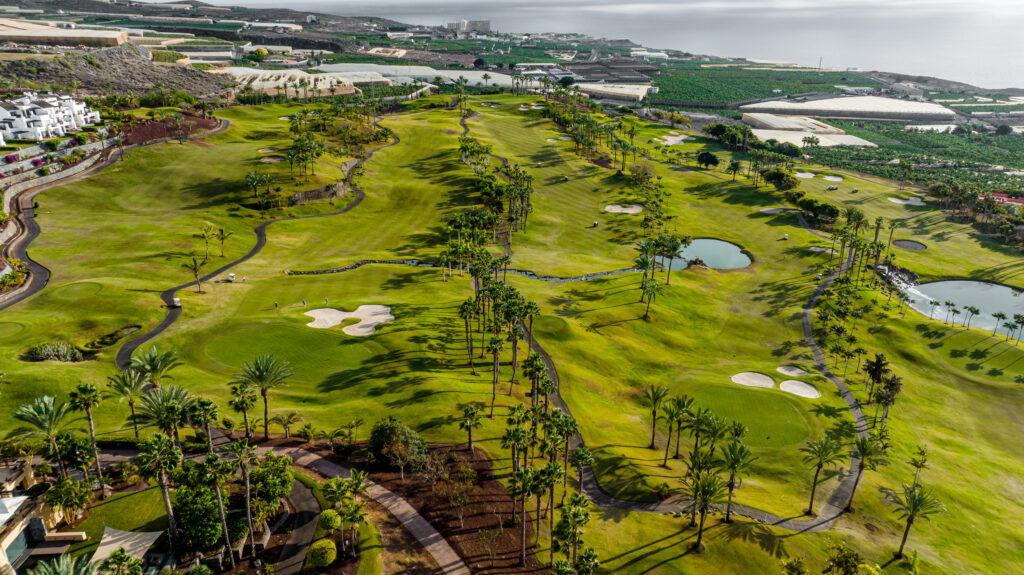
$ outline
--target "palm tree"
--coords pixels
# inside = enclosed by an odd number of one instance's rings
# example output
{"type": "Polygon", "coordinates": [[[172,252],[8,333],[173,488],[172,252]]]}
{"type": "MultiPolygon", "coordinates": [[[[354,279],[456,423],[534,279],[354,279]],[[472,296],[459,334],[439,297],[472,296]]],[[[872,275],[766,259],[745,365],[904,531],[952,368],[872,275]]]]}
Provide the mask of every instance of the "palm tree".
{"type": "Polygon", "coordinates": [[[522,528],[521,539],[520,565],[524,565],[526,561],[527,533],[527,502],[530,496],[536,493],[538,486],[537,472],[531,468],[523,468],[513,473],[510,485],[510,494],[515,498],[522,500],[522,509],[521,524],[522,528]]]}
{"type": "Polygon", "coordinates": [[[728,498],[726,510],[725,523],[731,523],[731,507],[734,489],[737,487],[737,478],[742,474],[749,470],[753,462],[759,458],[753,457],[749,448],[741,443],[737,442],[730,442],[722,449],[721,456],[722,456],[718,463],[720,468],[724,471],[728,472],[729,478],[727,482],[728,492],[728,498]]]}
{"type": "Polygon", "coordinates": [[[647,303],[643,317],[644,320],[649,320],[650,316],[650,308],[653,301],[663,290],[658,281],[652,277],[645,282],[643,288],[643,294],[647,299],[647,303]]]}
{"type": "Polygon", "coordinates": [[[200,232],[199,237],[204,240],[205,246],[205,250],[204,261],[209,261],[209,246],[210,240],[215,238],[216,234],[214,229],[211,225],[207,224],[202,227],[200,232]]]}
{"type": "Polygon", "coordinates": [[[235,467],[232,462],[223,460],[211,451],[197,467],[201,479],[204,484],[213,486],[217,501],[223,535],[229,558],[230,565],[234,569],[234,555],[227,522],[222,492],[222,486],[234,473],[235,467]]]}
{"type": "Polygon", "coordinates": [[[218,228],[215,234],[216,239],[220,242],[220,256],[221,258],[225,257],[224,252],[224,246],[227,239],[233,235],[233,232],[227,231],[223,228],[218,228]]]}
{"type": "Polygon", "coordinates": [[[736,176],[738,172],[742,170],[742,166],[740,162],[736,160],[732,160],[728,165],[726,171],[732,174],[732,181],[735,182],[736,176]]]}
{"type": "Polygon", "coordinates": [[[95,462],[97,477],[100,485],[101,497],[103,492],[103,481],[102,470],[96,441],[95,424],[93,413],[93,409],[99,406],[103,399],[102,394],[96,386],[90,383],[81,383],[69,394],[71,408],[77,411],[84,411],[87,419],[91,446],[95,462]]]}
{"type": "Polygon", "coordinates": [[[356,536],[359,525],[366,522],[368,514],[364,509],[365,503],[351,501],[347,501],[343,504],[342,511],[342,516],[345,521],[349,522],[350,526],[350,547],[352,556],[356,557],[356,536]]]}
{"type": "Polygon", "coordinates": [[[467,431],[468,437],[468,446],[472,454],[476,455],[472,437],[473,429],[479,427],[482,423],[480,413],[480,409],[471,405],[466,405],[462,407],[463,415],[459,422],[459,429],[467,431]]]}
{"type": "Polygon", "coordinates": [[[271,355],[260,356],[244,365],[241,372],[235,376],[233,381],[237,384],[247,385],[258,389],[262,398],[264,407],[264,439],[269,439],[269,391],[285,385],[287,381],[293,374],[287,362],[278,360],[271,355]]]}
{"type": "Polygon", "coordinates": [[[70,418],[72,407],[66,403],[57,403],[52,396],[44,396],[35,399],[32,403],[23,405],[14,413],[14,419],[27,425],[14,429],[10,436],[21,439],[37,439],[47,442],[53,451],[56,458],[61,476],[67,478],[67,472],[56,441],[59,434],[72,431],[71,426],[78,421],[70,418]]]}
{"type": "Polygon", "coordinates": [[[669,390],[663,386],[656,386],[652,384],[644,390],[642,398],[642,403],[651,410],[651,439],[648,448],[655,449],[655,442],[656,426],[658,415],[658,411],[664,401],[669,394],[669,390]]]}
{"type": "Polygon", "coordinates": [[[106,575],[141,575],[143,560],[135,558],[126,552],[125,547],[119,547],[108,558],[103,560],[97,565],[97,569],[106,575]]]}
{"type": "Polygon", "coordinates": [[[173,556],[173,543],[176,533],[176,525],[169,492],[169,475],[177,469],[182,464],[182,453],[170,437],[161,433],[157,433],[139,445],[139,452],[134,461],[138,468],[140,475],[147,479],[156,478],[161,489],[165,510],[168,520],[169,546],[173,556]]]}
{"type": "Polygon", "coordinates": [[[842,446],[834,439],[830,437],[810,441],[799,450],[805,454],[803,461],[814,466],[815,471],[807,514],[814,516],[813,507],[817,484],[820,473],[825,466],[830,466],[842,462],[845,457],[842,451],[842,446]]]}
{"type": "Polygon", "coordinates": [[[664,407],[662,411],[662,418],[665,422],[668,434],[666,442],[662,466],[667,467],[667,460],[669,455],[670,447],[672,443],[672,434],[677,425],[685,419],[686,414],[675,401],[669,400],[664,407]]]}
{"type": "Polygon", "coordinates": [[[670,401],[678,406],[682,417],[677,421],[676,440],[676,448],[673,458],[680,459],[680,447],[682,431],[692,415],[694,400],[685,394],[679,396],[673,397],[670,401]]]}
{"type": "Polygon", "coordinates": [[[134,423],[136,402],[141,396],[147,381],[145,374],[140,371],[132,369],[126,369],[113,376],[108,377],[108,381],[107,385],[108,389],[107,395],[110,397],[119,397],[121,401],[127,401],[130,409],[134,432],[136,439],[139,438],[138,426],[134,423]]]}
{"type": "Polygon", "coordinates": [[[899,549],[896,554],[897,557],[903,557],[903,553],[910,530],[916,519],[920,517],[926,519],[935,514],[945,512],[946,508],[930,491],[922,485],[916,485],[910,486],[902,485],[902,493],[898,496],[893,495],[891,499],[901,520],[906,522],[904,531],[899,549]]]}
{"type": "Polygon", "coordinates": [[[137,412],[132,421],[142,427],[156,427],[159,431],[173,438],[180,447],[179,428],[188,424],[188,417],[195,399],[189,392],[178,386],[169,385],[162,388],[152,389],[141,397],[137,412]]]}
{"type": "Polygon", "coordinates": [[[201,288],[201,281],[200,274],[205,266],[205,262],[194,256],[192,256],[190,261],[187,261],[181,266],[193,274],[195,282],[197,286],[197,293],[204,293],[201,288]]]}
{"type": "Polygon", "coordinates": [[[290,438],[290,430],[292,426],[302,421],[302,417],[296,412],[292,411],[282,415],[280,414],[271,418],[270,422],[279,425],[283,428],[286,439],[290,438]]]}
{"type": "Polygon", "coordinates": [[[497,386],[500,374],[500,353],[503,348],[503,340],[498,336],[494,334],[489,341],[487,347],[487,351],[491,353],[493,362],[492,369],[492,396],[489,419],[493,419],[494,415],[494,407],[496,399],[496,394],[497,386]]]}
{"type": "Polygon", "coordinates": [[[208,453],[212,454],[214,450],[211,425],[219,419],[219,409],[215,402],[206,398],[199,398],[192,406],[189,416],[191,422],[202,427],[207,437],[208,447],[208,453]]]}
{"type": "Polygon", "coordinates": [[[716,505],[722,502],[722,496],[726,489],[726,485],[717,474],[706,472],[696,476],[692,481],[691,495],[693,499],[693,504],[700,517],[697,539],[693,547],[696,552],[703,551],[702,539],[704,526],[707,513],[716,505]]]}
{"type": "Polygon", "coordinates": [[[1002,322],[1008,318],[1007,314],[1000,312],[996,312],[991,315],[997,320],[993,329],[992,335],[996,335],[996,333],[1002,322]]]}
{"type": "Polygon", "coordinates": [[[886,458],[883,450],[872,438],[862,437],[857,439],[854,445],[854,453],[858,459],[856,478],[848,501],[845,510],[849,512],[853,511],[853,502],[856,491],[865,469],[875,470],[879,464],[884,462],[886,458]]]}
{"type": "Polygon", "coordinates": [[[464,320],[467,350],[473,376],[477,375],[473,358],[473,340],[471,332],[470,324],[473,318],[476,314],[476,305],[473,298],[469,298],[459,306],[459,317],[464,320]]]}
{"type": "Polygon", "coordinates": [[[232,397],[229,401],[229,405],[234,411],[242,414],[243,418],[246,439],[251,439],[252,435],[252,431],[248,415],[249,410],[255,407],[257,399],[256,389],[252,386],[244,384],[233,384],[231,389],[232,397]]]}
{"type": "Polygon", "coordinates": [[[131,367],[137,371],[145,375],[147,381],[157,388],[161,386],[161,380],[165,378],[170,371],[183,364],[177,360],[175,352],[171,351],[165,352],[160,352],[155,345],[131,359],[131,367]]]}
{"type": "MultiPolygon", "coordinates": [[[[236,464],[242,474],[245,492],[244,498],[249,536],[253,543],[255,540],[255,535],[254,526],[252,518],[251,501],[250,466],[257,462],[256,448],[249,446],[247,439],[243,439],[226,445],[225,450],[228,454],[234,456],[236,464]]],[[[250,548],[254,551],[254,543],[250,548]]]]}
{"type": "Polygon", "coordinates": [[[96,566],[88,560],[85,556],[73,557],[67,553],[51,560],[41,562],[28,572],[32,575],[93,575],[96,570],[96,566]]]}

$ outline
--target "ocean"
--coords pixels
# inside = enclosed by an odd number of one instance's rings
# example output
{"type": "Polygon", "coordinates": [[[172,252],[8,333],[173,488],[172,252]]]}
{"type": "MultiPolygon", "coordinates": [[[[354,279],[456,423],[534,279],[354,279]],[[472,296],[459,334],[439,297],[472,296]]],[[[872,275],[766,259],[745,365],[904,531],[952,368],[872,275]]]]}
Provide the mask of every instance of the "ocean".
{"type": "Polygon", "coordinates": [[[678,49],[694,53],[795,63],[836,68],[854,68],[941,77],[987,88],[1024,87],[1024,54],[1018,37],[1024,26],[1024,2],[1017,0],[646,0],[639,2],[604,0],[496,0],[471,2],[464,0],[300,0],[285,3],[278,0],[213,0],[217,4],[244,4],[259,7],[276,6],[354,16],[381,16],[412,24],[437,24],[457,19],[489,19],[496,30],[511,32],[576,32],[614,38],[629,38],[648,47],[678,49]]]}

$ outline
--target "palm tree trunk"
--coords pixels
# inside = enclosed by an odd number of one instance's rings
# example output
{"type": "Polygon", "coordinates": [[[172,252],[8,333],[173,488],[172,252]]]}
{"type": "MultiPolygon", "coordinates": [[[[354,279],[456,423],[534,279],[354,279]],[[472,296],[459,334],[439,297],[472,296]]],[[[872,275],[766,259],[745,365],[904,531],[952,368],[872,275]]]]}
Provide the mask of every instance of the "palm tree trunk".
{"type": "Polygon", "coordinates": [[[733,492],[735,487],[735,473],[731,474],[730,475],[728,496],[727,507],[726,512],[725,523],[731,523],[731,508],[733,496],[733,492]]]}
{"type": "Polygon", "coordinates": [[[855,481],[850,497],[847,504],[845,508],[846,511],[853,511],[852,505],[856,491],[860,481],[863,474],[863,463],[858,468],[858,472],[855,481]]]}
{"type": "Polygon", "coordinates": [[[526,561],[527,533],[527,498],[524,494],[523,498],[521,524],[522,528],[521,539],[521,546],[520,565],[525,565],[526,561]]]}
{"type": "Polygon", "coordinates": [[[205,422],[205,431],[207,436],[208,442],[208,453],[212,454],[214,450],[213,446],[211,428],[209,421],[205,422]]]}
{"type": "Polygon", "coordinates": [[[656,420],[657,421],[657,409],[653,410],[652,411],[651,438],[650,444],[649,445],[649,449],[655,449],[656,420]]]}
{"type": "Polygon", "coordinates": [[[263,421],[264,431],[264,440],[269,439],[269,401],[268,394],[266,390],[262,390],[261,393],[264,405],[264,417],[263,421]]]}
{"type": "MultiPolygon", "coordinates": [[[[243,464],[242,471],[245,490],[245,504],[247,521],[249,529],[250,549],[255,556],[255,533],[251,509],[251,487],[249,474],[247,464],[243,464]]],[[[243,545],[243,557],[245,549],[243,545]]]]}
{"type": "Polygon", "coordinates": [[[103,479],[100,460],[95,435],[95,427],[91,409],[87,409],[86,411],[89,428],[90,440],[94,458],[97,476],[100,486],[101,499],[103,497],[104,490],[103,483],[103,479]]]}
{"type": "Polygon", "coordinates": [[[671,444],[672,434],[672,425],[673,424],[669,423],[668,430],[668,437],[666,443],[662,467],[667,467],[667,461],[669,454],[671,444]]]}
{"type": "Polygon", "coordinates": [[[906,524],[904,532],[902,537],[901,542],[897,555],[902,556],[904,551],[905,545],[908,538],[911,527],[914,521],[914,517],[909,517],[906,524]]]}
{"type": "Polygon", "coordinates": [[[168,545],[172,556],[174,555],[173,542],[176,531],[175,521],[169,493],[168,479],[165,472],[161,470],[158,476],[158,481],[160,486],[166,514],[168,519],[168,545]]]}
{"type": "Polygon", "coordinates": [[[814,515],[813,507],[818,479],[822,467],[819,465],[816,470],[812,484],[812,488],[808,510],[808,515],[814,515]]]}
{"type": "Polygon", "coordinates": [[[215,490],[222,527],[224,539],[227,547],[228,552],[229,562],[232,568],[235,566],[233,550],[227,523],[226,520],[226,516],[220,484],[215,485],[215,490]]]}
{"type": "Polygon", "coordinates": [[[138,425],[136,421],[135,405],[134,400],[129,401],[129,405],[132,418],[134,433],[136,439],[139,439],[139,432],[138,425]]]}
{"type": "Polygon", "coordinates": [[[706,515],[706,511],[701,511],[700,516],[701,517],[698,529],[698,534],[697,539],[695,545],[695,549],[699,552],[702,546],[702,539],[703,531],[706,515]]]}

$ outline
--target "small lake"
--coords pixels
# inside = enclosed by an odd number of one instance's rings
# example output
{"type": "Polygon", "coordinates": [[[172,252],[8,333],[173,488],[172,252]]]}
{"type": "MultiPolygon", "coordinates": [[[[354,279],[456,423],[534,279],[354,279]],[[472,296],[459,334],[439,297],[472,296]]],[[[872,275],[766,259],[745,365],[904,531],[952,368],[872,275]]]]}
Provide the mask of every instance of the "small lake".
{"type": "MultiPolygon", "coordinates": [[[[1013,314],[1024,314],[1024,295],[1014,295],[1015,291],[1009,287],[985,282],[962,280],[954,280],[927,283],[909,288],[906,294],[915,301],[910,306],[926,316],[931,315],[940,321],[945,319],[947,311],[946,306],[942,304],[947,301],[954,302],[961,312],[954,322],[961,325],[966,317],[965,306],[973,306],[981,310],[981,314],[971,319],[971,326],[991,330],[996,327],[997,321],[991,314],[1001,312],[1008,316],[1008,321],[1012,321],[1013,314]],[[930,304],[931,299],[940,302],[933,313],[930,304]]],[[[999,332],[1003,334],[1006,330],[1000,327],[999,332]]]]}
{"type": "MultiPolygon", "coordinates": [[[[679,251],[680,258],[684,258],[688,261],[699,257],[710,269],[736,269],[748,267],[752,262],[751,258],[743,252],[739,246],[722,240],[707,238],[693,240],[690,245],[679,251]]],[[[672,269],[683,269],[687,267],[687,263],[677,258],[672,264],[672,269]]]]}

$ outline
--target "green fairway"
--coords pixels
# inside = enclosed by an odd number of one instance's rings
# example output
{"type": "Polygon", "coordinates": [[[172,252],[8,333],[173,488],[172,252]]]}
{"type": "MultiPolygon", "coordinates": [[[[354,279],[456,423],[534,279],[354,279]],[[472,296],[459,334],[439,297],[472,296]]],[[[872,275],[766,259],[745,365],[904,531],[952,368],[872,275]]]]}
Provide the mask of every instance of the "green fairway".
{"type": "MultiPolygon", "coordinates": [[[[645,321],[638,272],[576,282],[545,282],[510,274],[507,281],[541,309],[532,329],[558,371],[561,395],[577,420],[603,490],[623,500],[649,503],[664,486],[678,494],[686,467],[672,445],[664,468],[665,426],[658,422],[656,449],[649,450],[651,414],[640,398],[649,384],[692,396],[697,405],[750,428],[745,440],[757,459],[735,493],[735,502],[788,518],[802,515],[814,473],[798,448],[830,431],[852,439],[852,416],[833,383],[817,372],[803,332],[802,312],[830,255],[809,250],[831,242],[802,228],[792,212],[766,213],[782,197],[765,187],[754,190],[746,176],[692,167],[695,152],[712,150],[723,162],[747,159],[696,133],[681,146],[654,148],[673,128],[627,119],[651,157],[679,165],[651,162],[666,191],[663,208],[672,230],[696,238],[717,238],[739,245],[752,255],[752,265],[737,270],[677,269],[645,321]],[[772,389],[740,386],[729,378],[752,370],[772,377],[772,389]],[[778,389],[784,379],[804,380],[822,394],[811,400],[778,389]],[[779,366],[798,366],[813,374],[792,378],[776,371],[779,366]]],[[[470,168],[459,159],[459,112],[416,103],[380,121],[399,141],[372,154],[358,180],[364,198],[347,214],[272,223],[263,250],[231,271],[247,281],[230,283],[222,277],[182,292],[182,317],[151,343],[178,353],[185,365],[173,371],[174,382],[221,405],[222,415],[241,419],[227,408],[230,379],[245,362],[267,352],[289,363],[296,374],[270,396],[270,414],[296,411],[317,429],[329,430],[362,418],[361,438],[378,418],[394,414],[433,442],[465,442],[455,420],[465,404],[491,407],[490,355],[481,358],[479,333],[475,342],[477,376],[470,373],[460,304],[474,293],[467,273],[443,281],[441,269],[381,263],[324,275],[285,275],[286,270],[323,270],[371,259],[436,260],[448,239],[444,218],[479,201],[470,168]],[[308,311],[325,308],[351,312],[360,305],[388,305],[394,318],[366,337],[310,327],[308,311]]],[[[596,508],[584,539],[599,550],[603,573],[774,573],[783,557],[802,556],[820,572],[829,541],[845,540],[872,563],[885,564],[898,543],[901,524],[884,498],[914,477],[907,460],[920,443],[933,454],[923,478],[950,510],[915,526],[908,549],[919,550],[927,573],[1005,573],[1024,546],[1024,497],[1020,488],[1024,351],[986,332],[947,326],[908,310],[904,318],[877,293],[863,293],[866,314],[853,334],[869,354],[885,353],[905,385],[890,417],[890,463],[866,474],[857,495],[857,513],[842,517],[831,532],[796,534],[743,520],[729,526],[709,518],[708,552],[688,552],[694,533],[682,518],[596,508]]],[[[78,364],[28,363],[21,356],[32,345],[64,339],[83,348],[107,334],[150,330],[165,316],[157,294],[192,279],[181,263],[205,248],[197,233],[206,222],[233,232],[220,259],[220,245],[213,242],[207,272],[246,253],[256,243],[252,230],[262,219],[335,213],[357,196],[259,212],[243,179],[256,168],[272,172],[282,186],[297,192],[340,180],[346,156],[326,153],[310,183],[290,178],[288,163],[260,164],[258,149],[288,147],[288,106],[235,107],[219,112],[233,127],[203,143],[165,144],[132,151],[126,160],[89,178],[39,195],[41,233],[29,253],[54,273],[47,288],[0,317],[0,354],[5,374],[0,428],[8,431],[15,407],[45,392],[62,397],[78,382],[104,383],[123,338],[78,364]]],[[[520,104],[544,100],[540,95],[471,98],[468,133],[535,177],[527,230],[511,234],[512,267],[557,277],[633,268],[643,215],[605,213],[605,205],[644,202],[615,170],[578,157],[558,126],[520,104]]],[[[809,196],[899,222],[892,238],[925,242],[926,251],[897,250],[897,262],[929,280],[967,277],[1024,286],[1022,258],[931,208],[899,205],[888,198],[910,198],[911,191],[856,174],[801,164],[798,168],[818,175],[799,184],[809,196]]],[[[511,383],[511,343],[504,343],[495,417],[474,433],[504,481],[511,475],[510,452],[499,447],[508,407],[528,400],[529,382],[520,372],[511,383]]],[[[109,400],[96,410],[100,435],[125,435],[126,406],[109,400]]],[[[859,402],[867,399],[857,361],[835,367],[829,355],[829,368],[848,382],[859,402]]],[[[817,502],[825,501],[838,483],[838,467],[823,474],[817,502]]],[[[684,433],[680,452],[688,452],[694,437],[684,433]]],[[[896,561],[885,572],[905,571],[896,561]]]]}

